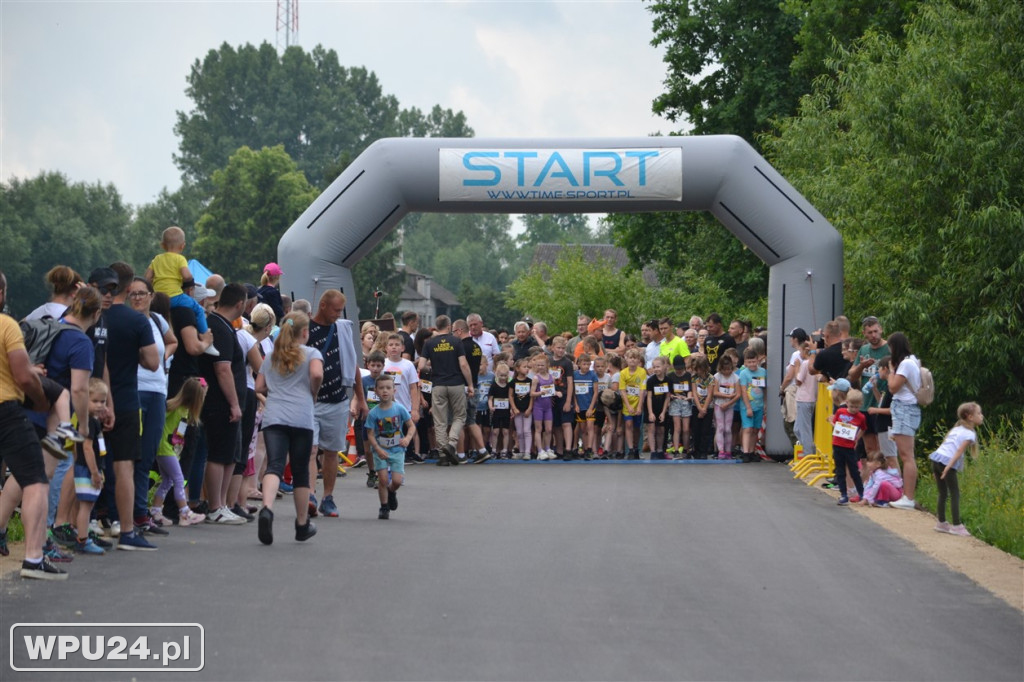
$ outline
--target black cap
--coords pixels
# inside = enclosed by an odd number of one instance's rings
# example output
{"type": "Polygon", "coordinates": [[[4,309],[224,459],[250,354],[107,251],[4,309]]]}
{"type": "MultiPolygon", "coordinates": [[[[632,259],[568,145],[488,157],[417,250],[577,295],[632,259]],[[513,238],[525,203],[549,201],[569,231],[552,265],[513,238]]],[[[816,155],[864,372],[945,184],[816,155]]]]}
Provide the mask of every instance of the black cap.
{"type": "Polygon", "coordinates": [[[88,283],[95,286],[101,290],[110,286],[119,287],[119,277],[112,269],[105,267],[93,269],[88,278],[88,283]]]}
{"type": "Polygon", "coordinates": [[[808,341],[810,338],[806,331],[802,328],[797,327],[792,330],[789,335],[791,338],[795,338],[801,343],[808,341]]]}
{"type": "Polygon", "coordinates": [[[257,287],[250,283],[245,283],[244,286],[246,290],[247,294],[247,300],[255,298],[260,299],[261,298],[258,291],[257,287]]]}

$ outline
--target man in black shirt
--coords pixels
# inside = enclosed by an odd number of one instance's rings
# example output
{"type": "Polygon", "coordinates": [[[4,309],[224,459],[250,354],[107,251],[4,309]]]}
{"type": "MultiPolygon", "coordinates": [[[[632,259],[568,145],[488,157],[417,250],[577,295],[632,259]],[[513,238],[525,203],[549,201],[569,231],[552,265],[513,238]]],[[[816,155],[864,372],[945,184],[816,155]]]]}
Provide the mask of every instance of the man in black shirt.
{"type": "Polygon", "coordinates": [[[825,349],[814,351],[814,361],[808,372],[813,375],[821,374],[832,380],[846,377],[851,365],[842,355],[842,338],[839,323],[833,320],[827,323],[824,327],[823,332],[825,349]]]}
{"type": "Polygon", "coordinates": [[[704,347],[706,356],[711,367],[711,374],[717,373],[718,362],[725,350],[736,347],[736,342],[728,333],[724,333],[721,316],[714,312],[707,316],[705,324],[707,331],[704,347]]]}
{"type": "Polygon", "coordinates": [[[419,318],[418,314],[412,311],[406,311],[401,315],[402,328],[397,332],[403,336],[404,348],[402,355],[406,360],[415,361],[415,356],[414,337],[419,325],[419,318]]]}
{"type": "Polygon", "coordinates": [[[428,361],[431,365],[432,381],[432,415],[434,420],[436,441],[442,448],[450,464],[456,466],[459,462],[455,449],[465,421],[467,399],[474,396],[474,385],[462,343],[450,331],[450,320],[446,315],[437,316],[435,323],[438,334],[425,342],[417,370],[422,371],[428,361]]]}
{"type": "Polygon", "coordinates": [[[244,525],[246,521],[230,511],[226,504],[227,494],[236,461],[241,457],[241,428],[242,402],[246,394],[245,367],[245,356],[237,339],[232,323],[242,315],[247,295],[244,285],[233,283],[225,286],[208,321],[219,356],[203,354],[199,359],[199,371],[209,386],[202,412],[202,419],[206,432],[208,455],[205,473],[207,495],[210,507],[208,522],[225,525],[244,525]]]}
{"type": "MultiPolygon", "coordinates": [[[[467,457],[475,463],[481,463],[490,457],[486,452],[481,428],[476,422],[476,400],[466,400],[464,436],[465,440],[464,446],[467,453],[467,457]]],[[[467,320],[459,319],[452,324],[452,333],[460,340],[470,371],[471,386],[476,387],[484,354],[482,349],[472,338],[467,320]]]]}

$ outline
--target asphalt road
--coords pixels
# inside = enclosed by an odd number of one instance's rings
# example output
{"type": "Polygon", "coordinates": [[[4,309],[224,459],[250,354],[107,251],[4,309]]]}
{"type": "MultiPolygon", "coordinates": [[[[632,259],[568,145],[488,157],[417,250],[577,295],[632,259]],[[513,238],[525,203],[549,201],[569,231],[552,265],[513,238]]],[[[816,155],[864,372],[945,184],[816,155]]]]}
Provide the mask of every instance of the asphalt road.
{"type": "Polygon", "coordinates": [[[0,594],[3,657],[0,679],[348,680],[1024,680],[1023,614],[864,518],[793,481],[783,465],[490,463],[444,469],[428,465],[407,468],[408,484],[390,521],[377,521],[377,499],[358,471],[339,481],[340,519],[317,519],[320,534],[305,544],[293,542],[291,498],[278,501],[275,544],[266,548],[257,541],[255,526],[176,528],[153,553],[123,552],[74,560],[71,580],[55,584],[5,577],[0,594]],[[205,667],[199,673],[35,673],[11,671],[8,650],[12,623],[117,622],[200,622],[205,628],[205,667]]]}

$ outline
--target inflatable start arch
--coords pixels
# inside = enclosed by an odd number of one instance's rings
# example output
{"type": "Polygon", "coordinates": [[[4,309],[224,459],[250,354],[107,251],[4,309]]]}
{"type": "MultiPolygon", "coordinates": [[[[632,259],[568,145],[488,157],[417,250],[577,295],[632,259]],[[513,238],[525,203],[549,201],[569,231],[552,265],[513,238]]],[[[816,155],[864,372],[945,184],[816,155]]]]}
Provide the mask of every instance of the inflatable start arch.
{"type": "MultiPolygon", "coordinates": [[[[407,212],[481,213],[550,213],[670,211],[708,210],[769,267],[769,377],[766,401],[768,420],[766,451],[776,455],[791,451],[775,397],[790,355],[789,332],[796,325],[810,330],[841,313],[843,298],[842,240],[837,231],[744,140],[734,136],[695,136],[591,139],[499,139],[463,138],[383,139],[370,146],[322,193],[286,232],[279,243],[278,261],[284,272],[281,290],[315,302],[321,291],[334,287],[353,295],[351,268],[386,236],[407,212]]],[[[358,331],[358,311],[353,303],[345,311],[358,331]]]]}

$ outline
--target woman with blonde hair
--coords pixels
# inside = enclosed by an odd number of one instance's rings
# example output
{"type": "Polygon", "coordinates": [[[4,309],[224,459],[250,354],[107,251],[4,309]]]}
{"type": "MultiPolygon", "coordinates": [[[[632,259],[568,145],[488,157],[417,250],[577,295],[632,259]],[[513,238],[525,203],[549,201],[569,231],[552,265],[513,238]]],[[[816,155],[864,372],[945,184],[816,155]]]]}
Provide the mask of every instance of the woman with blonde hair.
{"type": "Polygon", "coordinates": [[[51,292],[50,301],[38,307],[26,316],[26,320],[47,318],[60,319],[71,306],[77,291],[84,283],[83,278],[69,266],[57,265],[49,270],[44,277],[44,281],[51,292]]]}
{"type": "Polygon", "coordinates": [[[277,320],[282,320],[284,316],[284,306],[279,288],[280,280],[283,272],[278,264],[273,262],[266,265],[261,276],[261,284],[258,293],[262,302],[270,306],[277,320]]]}
{"type": "Polygon", "coordinates": [[[379,329],[377,325],[372,322],[365,322],[361,328],[361,335],[362,351],[364,358],[372,351],[374,344],[378,337],[379,333],[379,329]]]}
{"type": "Polygon", "coordinates": [[[309,496],[310,492],[309,461],[313,447],[314,411],[315,400],[323,379],[323,359],[320,351],[306,345],[309,338],[309,317],[303,313],[292,312],[282,320],[274,348],[261,367],[256,382],[256,393],[266,396],[262,430],[266,446],[267,464],[262,487],[264,508],[259,511],[258,536],[262,543],[268,545],[273,542],[272,526],[274,517],[272,509],[286,462],[290,460],[296,514],[295,527],[295,540],[304,541],[316,534],[316,528],[309,518],[309,496]]]}

